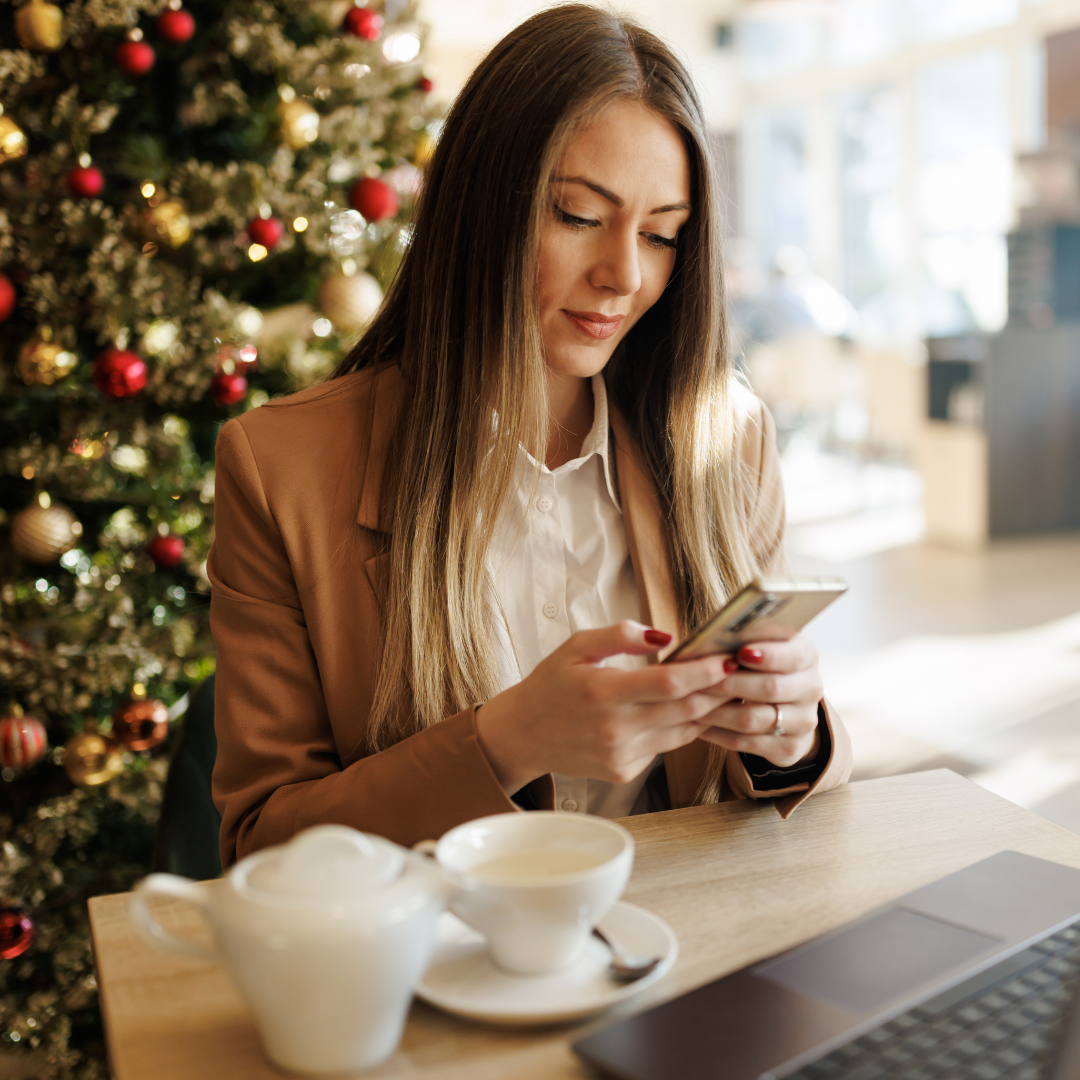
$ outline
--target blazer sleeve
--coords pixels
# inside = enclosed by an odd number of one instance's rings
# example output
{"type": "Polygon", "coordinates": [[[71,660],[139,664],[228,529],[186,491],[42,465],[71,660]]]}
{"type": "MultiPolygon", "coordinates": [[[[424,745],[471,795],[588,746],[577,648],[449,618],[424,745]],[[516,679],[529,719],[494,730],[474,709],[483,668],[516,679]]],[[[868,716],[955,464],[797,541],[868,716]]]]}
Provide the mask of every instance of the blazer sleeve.
{"type": "Polygon", "coordinates": [[[287,550],[261,482],[257,461],[242,425],[233,419],[223,428],[217,443],[215,538],[207,568],[212,585],[211,624],[216,645],[215,716],[218,750],[213,776],[213,798],[222,816],[220,844],[223,867],[259,848],[285,841],[304,827],[336,822],[381,835],[405,845],[435,837],[465,820],[518,809],[502,790],[477,740],[473,708],[466,709],[383,751],[365,756],[344,767],[331,725],[316,658],[287,550]]]}
{"type": "MultiPolygon", "coordinates": [[[[741,453],[744,519],[748,522],[748,541],[763,575],[786,573],[784,548],[785,516],[783,485],[774,421],[769,411],[760,400],[740,387],[737,400],[743,417],[741,453]]],[[[852,767],[851,739],[834,709],[823,699],[819,704],[819,723],[830,750],[815,779],[777,787],[779,769],[770,775],[770,787],[759,789],[740,754],[728,753],[725,763],[725,794],[733,798],[776,799],[776,808],[786,818],[811,794],[838,786],[848,780],[852,767]]]]}

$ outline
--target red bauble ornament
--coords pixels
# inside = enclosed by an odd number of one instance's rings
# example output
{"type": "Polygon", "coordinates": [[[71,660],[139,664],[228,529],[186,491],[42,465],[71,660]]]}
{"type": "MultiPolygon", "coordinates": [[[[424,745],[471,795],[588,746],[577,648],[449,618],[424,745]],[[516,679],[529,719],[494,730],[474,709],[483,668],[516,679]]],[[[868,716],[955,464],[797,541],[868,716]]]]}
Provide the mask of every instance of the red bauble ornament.
{"type": "Polygon", "coordinates": [[[11,315],[15,308],[16,294],[14,286],[8,277],[0,272],[0,324],[6,321],[11,315]]]}
{"type": "Polygon", "coordinates": [[[111,348],[101,353],[95,361],[92,374],[93,381],[97,387],[105,396],[118,400],[133,396],[145,387],[147,380],[147,368],[142,359],[133,352],[111,348]]]}
{"type": "Polygon", "coordinates": [[[22,715],[21,711],[16,707],[12,713],[0,719],[0,766],[17,770],[28,768],[37,762],[43,757],[48,745],[45,728],[40,721],[32,717],[22,715]]]}
{"type": "Polygon", "coordinates": [[[211,385],[211,393],[219,405],[228,406],[238,403],[244,398],[247,388],[247,380],[240,374],[223,372],[216,376],[211,385]]]}
{"type": "Polygon", "coordinates": [[[15,959],[29,949],[34,939],[36,928],[33,920],[25,911],[9,908],[0,908],[0,959],[7,960],[15,959]]]}
{"type": "Polygon", "coordinates": [[[431,80],[423,76],[417,83],[417,88],[424,93],[430,93],[433,89],[434,84],[431,80]]]}
{"type": "Polygon", "coordinates": [[[367,8],[354,7],[347,14],[344,21],[345,28],[355,36],[371,41],[377,40],[381,33],[384,21],[381,15],[367,8]]]}
{"type": "Polygon", "coordinates": [[[252,242],[259,244],[269,250],[273,249],[281,239],[284,234],[284,227],[281,221],[275,217],[255,218],[247,225],[247,232],[252,242]]]}
{"type": "Polygon", "coordinates": [[[147,550],[158,569],[164,570],[171,569],[178,565],[182,560],[185,548],[185,542],[178,536],[170,534],[155,536],[147,546],[147,550]]]}
{"type": "Polygon", "coordinates": [[[174,10],[167,10],[159,18],[156,25],[157,32],[162,39],[172,44],[181,44],[190,40],[195,31],[195,20],[189,12],[181,8],[174,10]]]}
{"type": "Polygon", "coordinates": [[[168,710],[161,701],[145,698],[130,698],[120,704],[112,715],[114,736],[129,749],[135,751],[148,750],[159,744],[167,737],[169,729],[168,710]]]}
{"type": "Polygon", "coordinates": [[[396,215],[400,205],[398,196],[394,189],[383,181],[375,178],[365,178],[358,181],[352,188],[350,194],[350,204],[356,210],[369,222],[376,222],[396,215]]]}
{"type": "Polygon", "coordinates": [[[81,198],[94,198],[101,192],[104,186],[104,176],[100,170],[93,166],[85,167],[79,166],[72,169],[67,175],[66,182],[68,187],[73,194],[81,198]]]}
{"type": "Polygon", "coordinates": [[[130,77],[138,77],[146,74],[153,68],[155,61],[155,52],[149,44],[143,41],[133,41],[129,40],[123,42],[117,49],[115,55],[116,64],[122,72],[130,77]]]}

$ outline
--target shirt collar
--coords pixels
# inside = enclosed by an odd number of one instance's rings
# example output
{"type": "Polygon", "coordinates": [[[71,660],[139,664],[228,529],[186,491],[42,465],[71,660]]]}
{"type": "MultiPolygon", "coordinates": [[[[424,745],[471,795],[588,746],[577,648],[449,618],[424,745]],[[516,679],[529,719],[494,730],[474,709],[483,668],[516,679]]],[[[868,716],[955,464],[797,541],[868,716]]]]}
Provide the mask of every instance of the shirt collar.
{"type": "Polygon", "coordinates": [[[592,377],[591,384],[594,401],[594,414],[592,426],[584,438],[579,456],[554,470],[555,475],[576,470],[584,465],[594,454],[600,457],[606,485],[610,497],[617,508],[621,508],[615,489],[610,452],[610,423],[606,387],[602,374],[598,373],[592,377]]]}

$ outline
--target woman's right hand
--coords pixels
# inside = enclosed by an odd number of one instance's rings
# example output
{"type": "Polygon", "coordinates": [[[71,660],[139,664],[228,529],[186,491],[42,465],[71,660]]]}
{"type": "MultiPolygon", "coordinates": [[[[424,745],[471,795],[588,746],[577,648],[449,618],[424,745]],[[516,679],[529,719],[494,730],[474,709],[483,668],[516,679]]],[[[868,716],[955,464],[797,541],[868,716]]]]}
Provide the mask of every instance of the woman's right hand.
{"type": "Polygon", "coordinates": [[[688,744],[709,726],[708,715],[727,700],[713,688],[725,678],[731,658],[723,655],[629,671],[601,666],[603,659],[620,654],[649,655],[670,643],[670,635],[629,620],[604,628],[576,633],[546,658],[524,680],[489,700],[475,714],[479,741],[504,790],[511,795],[537,777],[551,772],[626,784],[661,754],[688,744]]]}

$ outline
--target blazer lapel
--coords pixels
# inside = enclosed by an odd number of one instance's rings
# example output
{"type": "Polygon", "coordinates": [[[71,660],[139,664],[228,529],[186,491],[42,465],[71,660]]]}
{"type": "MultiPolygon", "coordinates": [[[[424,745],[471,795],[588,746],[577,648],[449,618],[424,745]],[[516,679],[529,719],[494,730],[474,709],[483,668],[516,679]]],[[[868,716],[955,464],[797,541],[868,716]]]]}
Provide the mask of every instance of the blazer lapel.
{"type": "MultiPolygon", "coordinates": [[[[674,635],[672,645],[658,654],[660,660],[674,649],[688,631],[678,610],[668,547],[664,535],[665,526],[655,485],[642,464],[627,424],[617,409],[609,402],[610,422],[614,436],[616,464],[625,531],[639,595],[643,622],[674,635]]],[[[697,740],[663,756],[672,808],[693,805],[708,763],[710,744],[697,740]]]]}

